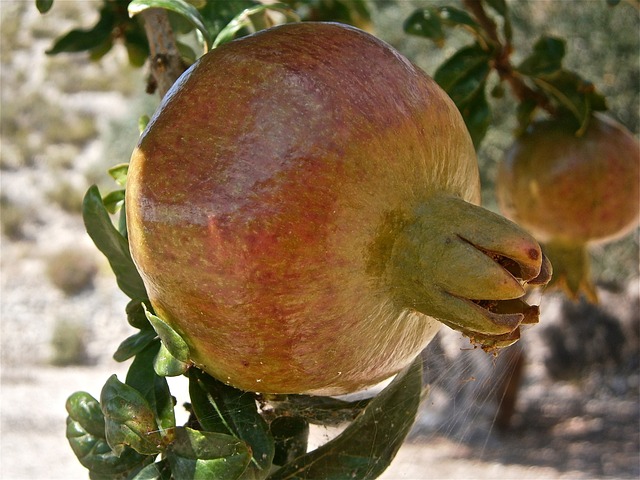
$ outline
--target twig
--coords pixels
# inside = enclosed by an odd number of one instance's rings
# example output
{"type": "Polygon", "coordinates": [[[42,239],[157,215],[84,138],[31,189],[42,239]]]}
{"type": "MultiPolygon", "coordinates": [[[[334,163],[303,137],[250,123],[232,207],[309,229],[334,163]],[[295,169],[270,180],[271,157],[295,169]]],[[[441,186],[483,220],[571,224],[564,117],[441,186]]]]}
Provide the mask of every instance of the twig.
{"type": "MultiPolygon", "coordinates": [[[[168,17],[167,13],[164,9],[156,8],[152,8],[140,12],[143,18],[146,35],[149,43],[151,60],[151,73],[153,85],[157,90],[161,98],[165,95],[172,85],[185,70],[185,65],[181,58],[168,17]]],[[[153,91],[153,87],[147,89],[153,91]]]]}
{"type": "Polygon", "coordinates": [[[531,100],[551,114],[555,114],[556,110],[546,95],[529,87],[515,70],[510,60],[510,56],[512,52],[512,47],[509,42],[505,44],[500,38],[496,24],[487,14],[481,0],[463,0],[463,3],[468,11],[473,15],[478,23],[485,31],[490,39],[496,45],[496,54],[494,58],[493,66],[500,78],[508,83],[515,96],[522,102],[527,100],[531,100]]]}

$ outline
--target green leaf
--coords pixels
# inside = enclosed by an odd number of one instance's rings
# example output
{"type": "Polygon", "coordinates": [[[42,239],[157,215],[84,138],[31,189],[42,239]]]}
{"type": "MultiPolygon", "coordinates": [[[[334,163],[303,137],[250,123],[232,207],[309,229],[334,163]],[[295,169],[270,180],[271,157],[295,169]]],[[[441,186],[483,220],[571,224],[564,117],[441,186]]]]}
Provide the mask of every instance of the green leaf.
{"type": "Polygon", "coordinates": [[[72,449],[80,462],[85,468],[89,469],[92,477],[100,475],[107,475],[111,478],[134,471],[153,460],[153,457],[141,455],[132,449],[126,447],[119,456],[114,453],[105,440],[105,421],[99,402],[86,392],[76,392],[67,399],[66,407],[69,415],[67,419],[66,436],[72,449]]]}
{"type": "Polygon", "coordinates": [[[87,392],[79,391],[71,395],[67,400],[66,407],[69,417],[78,422],[87,433],[97,437],[104,437],[105,427],[104,417],[99,402],[87,392]]]}
{"type": "Polygon", "coordinates": [[[305,418],[299,417],[283,416],[275,419],[270,425],[270,430],[275,442],[275,451],[273,463],[277,465],[283,465],[292,461],[296,458],[303,455],[307,452],[309,432],[309,423],[305,418]]]}
{"type": "Polygon", "coordinates": [[[149,455],[155,455],[163,450],[163,444],[154,412],[149,404],[142,394],[132,387],[120,382],[114,374],[108,380],[102,390],[100,401],[105,419],[105,436],[108,444],[116,454],[120,454],[128,444],[139,453],[149,455]]]}
{"type": "Polygon", "coordinates": [[[141,330],[125,339],[119,346],[115,353],[113,355],[114,360],[118,362],[123,362],[131,358],[139,353],[156,340],[157,334],[154,330],[149,328],[141,330]]]}
{"type": "Polygon", "coordinates": [[[128,371],[125,383],[138,391],[148,403],[154,413],[157,423],[162,430],[161,435],[171,437],[172,431],[176,424],[173,401],[169,387],[165,378],[156,374],[153,364],[154,359],[161,347],[160,341],[149,345],[136,356],[128,371]]]}
{"type": "Polygon", "coordinates": [[[167,458],[170,465],[173,477],[179,479],[205,480],[218,479],[233,480],[239,478],[246,469],[251,459],[251,452],[245,443],[235,437],[223,434],[204,431],[199,431],[184,427],[177,427],[176,432],[176,439],[168,449],[167,458]]]}
{"type": "Polygon", "coordinates": [[[269,4],[257,5],[246,9],[241,12],[226,25],[217,35],[211,48],[215,48],[234,39],[239,31],[245,28],[252,28],[254,25],[251,16],[268,10],[277,11],[294,20],[299,21],[297,14],[286,5],[279,3],[269,4]]]}
{"type": "Polygon", "coordinates": [[[478,44],[474,44],[460,49],[437,69],[434,75],[434,79],[449,95],[459,108],[476,97],[479,91],[483,90],[486,84],[486,80],[491,70],[491,56],[490,52],[486,51],[478,44]]]}
{"type": "Polygon", "coordinates": [[[161,344],[160,349],[153,362],[153,367],[156,374],[162,377],[170,377],[182,375],[189,369],[190,365],[189,363],[180,361],[169,352],[164,344],[161,344]]]}
{"type": "Polygon", "coordinates": [[[506,17],[508,13],[508,8],[506,2],[506,0],[485,0],[488,5],[492,8],[500,15],[504,17],[506,17]]]}
{"type": "Polygon", "coordinates": [[[112,167],[108,169],[108,174],[114,179],[116,183],[122,187],[126,187],[126,180],[128,172],[129,163],[122,163],[112,167]]]}
{"type": "Polygon", "coordinates": [[[266,474],[269,470],[274,454],[274,441],[269,431],[268,426],[258,411],[255,399],[252,394],[236,389],[217,380],[196,368],[192,368],[189,373],[189,391],[193,410],[199,422],[205,430],[233,435],[245,441],[250,446],[253,453],[253,466],[260,472],[266,474]]]}
{"type": "Polygon", "coordinates": [[[439,14],[443,22],[444,23],[450,26],[460,26],[458,25],[469,27],[476,32],[480,30],[480,27],[476,21],[466,11],[449,6],[439,7],[439,14]]]}
{"type": "Polygon", "coordinates": [[[535,44],[532,54],[528,57],[517,67],[517,71],[525,75],[532,76],[549,75],[559,71],[562,67],[562,61],[565,55],[566,48],[564,40],[559,38],[547,36],[543,36],[535,44]]]}
{"type": "Polygon", "coordinates": [[[105,5],[100,11],[100,16],[98,21],[92,28],[87,30],[77,29],[72,30],[62,37],[58,39],[50,49],[46,51],[47,54],[52,55],[64,52],[78,52],[91,50],[98,47],[110,39],[113,30],[116,25],[116,19],[112,9],[105,5]]]}
{"type": "Polygon", "coordinates": [[[422,8],[415,11],[407,18],[403,24],[403,29],[405,33],[427,38],[433,41],[440,46],[443,44],[445,38],[444,31],[442,27],[442,21],[437,7],[431,7],[427,8],[422,8]]]}
{"type": "Polygon", "coordinates": [[[150,8],[160,8],[171,11],[180,15],[190,22],[202,35],[206,43],[207,47],[211,47],[211,38],[200,13],[194,6],[183,0],[132,0],[128,7],[129,15],[133,17],[141,12],[150,8]]]}
{"type": "Polygon", "coordinates": [[[413,424],[419,406],[422,390],[422,372],[421,361],[419,356],[413,363],[396,377],[390,385],[374,398],[364,410],[339,436],[315,450],[294,460],[272,474],[268,480],[299,479],[340,479],[347,478],[370,479],[376,478],[386,469],[393,459],[413,424]]]}
{"type": "Polygon", "coordinates": [[[36,6],[38,10],[41,14],[44,14],[48,12],[51,8],[53,4],[53,0],[36,0],[36,6]]]}
{"type": "Polygon", "coordinates": [[[476,149],[477,151],[485,136],[492,121],[492,112],[486,97],[485,89],[483,85],[472,99],[459,107],[476,149]]]}
{"type": "Polygon", "coordinates": [[[137,473],[131,480],[171,480],[171,472],[167,460],[162,460],[148,465],[137,473]]]}
{"type": "Polygon", "coordinates": [[[149,329],[154,330],[150,323],[146,316],[146,312],[145,308],[144,301],[148,301],[148,299],[141,300],[135,299],[130,301],[127,305],[125,309],[127,316],[127,320],[130,325],[135,328],[140,329],[149,329]]]}
{"type": "Polygon", "coordinates": [[[105,207],[109,213],[113,214],[117,213],[124,204],[125,194],[125,190],[115,190],[106,195],[103,199],[103,203],[105,207]]]}
{"type": "Polygon", "coordinates": [[[517,136],[524,132],[528,127],[532,121],[535,111],[537,108],[537,101],[530,99],[520,102],[517,106],[516,111],[516,115],[518,122],[518,127],[516,131],[516,136],[517,136]]]}
{"type": "Polygon", "coordinates": [[[145,315],[162,341],[169,353],[178,360],[184,363],[189,363],[189,348],[187,344],[184,340],[172,327],[159,317],[147,310],[146,305],[142,304],[145,311],[145,315]]]}
{"type": "Polygon", "coordinates": [[[98,188],[94,184],[86,193],[83,203],[83,217],[86,230],[99,250],[106,256],[116,277],[118,285],[122,291],[132,299],[147,298],[146,290],[139,274],[131,258],[127,241],[113,225],[100,195],[98,188]]]}

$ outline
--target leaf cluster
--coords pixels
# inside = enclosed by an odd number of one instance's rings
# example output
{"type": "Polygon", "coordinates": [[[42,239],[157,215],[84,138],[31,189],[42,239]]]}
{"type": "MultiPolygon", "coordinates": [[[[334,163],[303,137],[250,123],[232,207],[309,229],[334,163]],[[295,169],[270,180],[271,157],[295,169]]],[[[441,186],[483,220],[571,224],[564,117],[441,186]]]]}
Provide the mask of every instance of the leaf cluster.
{"type": "Polygon", "coordinates": [[[492,121],[492,110],[488,98],[503,96],[505,88],[504,84],[510,87],[517,101],[516,114],[519,124],[518,131],[524,131],[540,109],[555,117],[564,117],[573,122],[578,136],[585,130],[593,112],[607,110],[605,99],[595,88],[593,84],[563,66],[567,41],[558,37],[543,35],[537,40],[528,56],[516,66],[510,61],[513,53],[513,31],[509,8],[505,0],[464,0],[465,9],[450,7],[430,7],[417,9],[406,19],[403,26],[405,33],[429,39],[439,46],[445,45],[447,28],[461,28],[473,36],[473,43],[462,47],[438,67],[433,78],[451,97],[462,114],[476,147],[480,146],[492,121]],[[490,82],[492,73],[496,73],[496,81],[490,82]]]}

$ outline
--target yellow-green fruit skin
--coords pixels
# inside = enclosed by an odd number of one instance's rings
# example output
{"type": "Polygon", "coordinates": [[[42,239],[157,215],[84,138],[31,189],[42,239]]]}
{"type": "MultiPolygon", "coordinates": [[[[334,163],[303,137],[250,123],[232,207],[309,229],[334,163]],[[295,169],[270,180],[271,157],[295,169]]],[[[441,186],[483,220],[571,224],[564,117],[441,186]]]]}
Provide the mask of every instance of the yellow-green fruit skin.
{"type": "Polygon", "coordinates": [[[474,149],[462,119],[454,104],[431,79],[378,39],[355,29],[333,24],[304,24],[280,26],[217,48],[197,62],[173,87],[141,138],[129,165],[126,199],[128,232],[132,255],[142,275],[154,310],[187,340],[194,363],[221,380],[245,390],[275,393],[335,394],[356,391],[386,379],[410,363],[436,333],[441,323],[397,302],[392,286],[382,280],[396,228],[413,215],[416,207],[441,192],[475,203],[479,202],[479,179],[474,149]]]}
{"type": "Polygon", "coordinates": [[[637,226],[640,213],[640,148],[635,138],[622,126],[608,117],[599,114],[592,118],[587,129],[581,136],[577,136],[573,123],[550,120],[534,123],[507,151],[497,175],[497,193],[501,209],[505,215],[534,233],[538,240],[577,244],[608,241],[624,235],[637,226]]]}

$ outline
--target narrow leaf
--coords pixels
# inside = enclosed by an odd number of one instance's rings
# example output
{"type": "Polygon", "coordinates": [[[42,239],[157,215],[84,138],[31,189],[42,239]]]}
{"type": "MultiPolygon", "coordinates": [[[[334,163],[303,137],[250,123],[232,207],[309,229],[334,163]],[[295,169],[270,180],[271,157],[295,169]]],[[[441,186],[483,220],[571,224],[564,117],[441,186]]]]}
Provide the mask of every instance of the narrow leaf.
{"type": "Polygon", "coordinates": [[[125,309],[127,316],[127,320],[130,325],[135,328],[140,329],[153,329],[149,321],[146,316],[146,311],[145,306],[143,302],[149,299],[138,300],[140,299],[135,299],[130,301],[127,305],[125,309]]]}
{"type": "Polygon", "coordinates": [[[506,2],[506,0],[485,0],[488,5],[492,8],[500,15],[504,17],[506,17],[508,12],[508,8],[506,2]]]}
{"type": "Polygon", "coordinates": [[[87,392],[78,391],[71,395],[67,400],[66,407],[69,417],[76,421],[90,434],[97,437],[104,437],[105,425],[104,417],[99,402],[87,392]]]}
{"type": "Polygon", "coordinates": [[[141,394],[134,388],[119,381],[113,374],[106,383],[102,390],[100,402],[105,419],[105,430],[107,443],[116,454],[120,454],[128,444],[140,454],[153,455],[162,451],[162,439],[160,435],[154,413],[149,404],[141,394]]]}
{"type": "Polygon", "coordinates": [[[83,202],[83,217],[86,230],[99,250],[106,256],[116,277],[120,289],[131,298],[147,298],[146,290],[138,272],[131,258],[127,241],[113,225],[99,192],[98,188],[94,185],[88,190],[83,202]]]}
{"type": "Polygon", "coordinates": [[[131,480],[171,480],[171,473],[170,468],[166,460],[162,460],[148,465],[137,473],[131,480]]]}
{"type": "Polygon", "coordinates": [[[449,92],[455,90],[465,90],[465,96],[472,96],[483,81],[490,70],[491,53],[485,50],[478,44],[474,44],[460,49],[437,69],[434,75],[434,79],[445,91],[449,92]],[[467,87],[461,88],[460,85],[465,85],[469,83],[473,84],[471,88],[467,87]]]}
{"type": "Polygon", "coordinates": [[[386,469],[393,459],[413,424],[419,406],[422,390],[422,372],[421,361],[418,357],[412,365],[399,374],[390,385],[371,401],[359,417],[343,431],[339,436],[315,450],[294,460],[272,474],[268,480],[278,480],[299,478],[312,479],[330,479],[347,478],[370,479],[376,478],[386,469]]]}
{"type": "Polygon", "coordinates": [[[475,96],[465,103],[459,106],[462,115],[475,147],[477,151],[487,132],[492,120],[492,112],[486,97],[485,88],[484,83],[478,90],[475,96]]]}
{"type": "Polygon", "coordinates": [[[116,351],[113,355],[114,360],[118,362],[123,362],[131,358],[139,353],[155,340],[157,336],[156,332],[152,329],[143,329],[135,334],[131,335],[121,343],[116,351]]]}
{"type": "Polygon", "coordinates": [[[134,0],[129,3],[128,10],[130,16],[134,16],[150,8],[160,8],[171,11],[180,15],[190,22],[202,35],[205,40],[207,47],[211,47],[211,38],[200,13],[194,6],[183,0],[134,0]]]}
{"type": "Polygon", "coordinates": [[[117,213],[124,204],[125,194],[125,190],[115,190],[106,195],[103,199],[103,203],[105,207],[109,213],[113,214],[117,213]]]}
{"type": "Polygon", "coordinates": [[[185,363],[189,363],[189,347],[182,337],[168,324],[163,320],[149,311],[143,303],[143,308],[145,308],[145,315],[155,330],[170,354],[181,362],[185,363]]]}
{"type": "Polygon", "coordinates": [[[517,68],[520,73],[531,76],[549,75],[559,71],[562,67],[562,61],[565,55],[566,48],[564,40],[555,37],[543,36],[535,44],[532,54],[523,61],[517,68]]]}
{"type": "Polygon", "coordinates": [[[253,455],[253,466],[263,472],[268,472],[274,453],[274,441],[269,431],[268,426],[258,411],[255,399],[251,393],[240,391],[217,380],[198,369],[192,368],[189,374],[189,391],[193,410],[201,425],[206,430],[233,435],[245,441],[251,448],[253,455]]]}
{"type": "Polygon", "coordinates": [[[233,480],[239,478],[245,471],[251,459],[251,452],[245,443],[235,437],[218,433],[199,431],[184,427],[178,427],[176,431],[176,439],[169,448],[167,458],[170,465],[173,477],[179,479],[205,480],[218,479],[233,480]]]}
{"type": "Polygon", "coordinates": [[[275,442],[275,453],[273,463],[277,465],[283,465],[292,461],[296,458],[303,455],[307,452],[308,444],[308,439],[310,430],[308,421],[301,417],[282,416],[275,419],[270,425],[270,430],[275,442]]]}
{"type": "Polygon", "coordinates": [[[432,7],[428,8],[422,8],[415,11],[407,18],[403,24],[403,28],[405,33],[430,39],[440,46],[443,44],[445,37],[442,25],[442,20],[437,8],[432,7]]]}
{"type": "Polygon", "coordinates": [[[125,187],[126,181],[129,165],[128,163],[122,163],[112,167],[108,169],[108,173],[115,181],[119,186],[125,187]]]}

